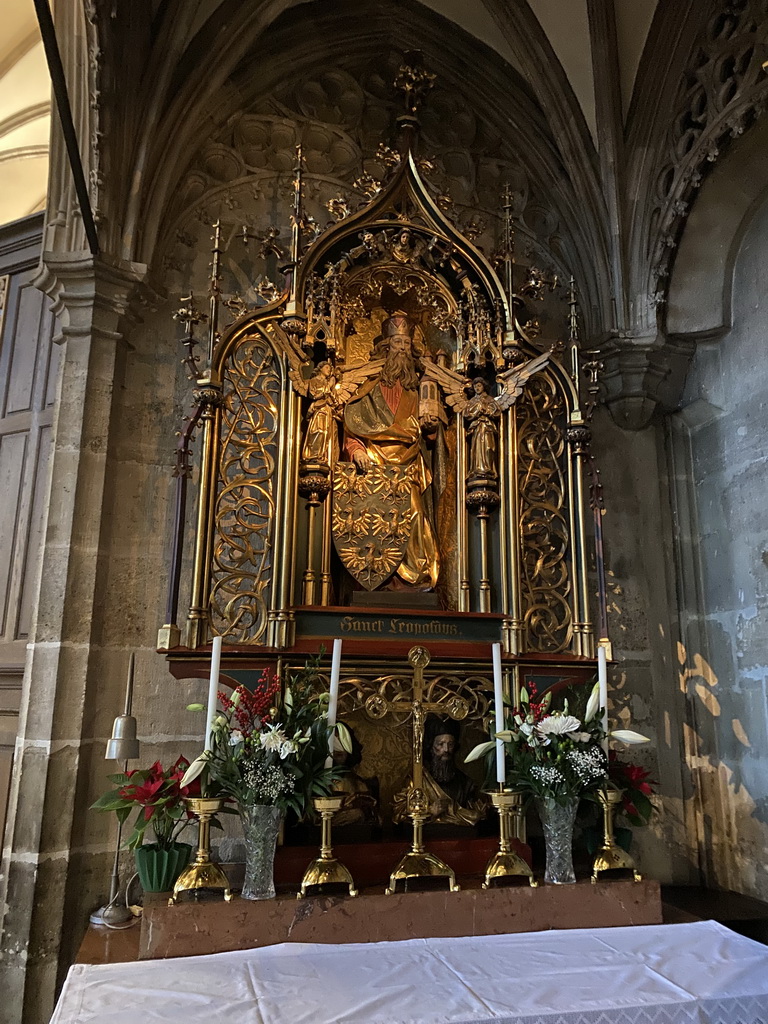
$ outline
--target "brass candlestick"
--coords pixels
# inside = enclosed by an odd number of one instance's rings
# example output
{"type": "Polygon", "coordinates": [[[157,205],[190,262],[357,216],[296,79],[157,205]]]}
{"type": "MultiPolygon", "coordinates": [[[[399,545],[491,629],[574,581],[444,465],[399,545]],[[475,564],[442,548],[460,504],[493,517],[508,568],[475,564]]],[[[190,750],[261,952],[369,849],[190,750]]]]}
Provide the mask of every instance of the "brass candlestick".
{"type": "Polygon", "coordinates": [[[423,792],[420,788],[413,788],[408,797],[408,813],[413,825],[412,847],[401,859],[390,876],[389,887],[384,891],[388,896],[395,893],[398,880],[404,882],[406,890],[409,881],[426,877],[444,877],[448,879],[449,891],[459,891],[460,887],[456,882],[455,872],[437,856],[425,850],[422,835],[423,826],[429,817],[427,805],[423,792]]]}
{"type": "Polygon", "coordinates": [[[642,880],[641,874],[637,871],[632,857],[616,844],[614,836],[614,818],[616,810],[622,799],[623,794],[616,790],[605,787],[597,793],[603,809],[604,825],[604,841],[602,846],[598,851],[593,861],[592,884],[597,883],[600,873],[611,872],[628,872],[632,874],[636,883],[642,880]]]}
{"type": "Polygon", "coordinates": [[[209,852],[210,830],[210,819],[221,810],[223,803],[222,798],[193,797],[185,801],[187,806],[197,817],[199,822],[198,847],[194,862],[185,869],[176,881],[169,905],[174,905],[185,892],[190,899],[197,899],[204,891],[220,893],[226,901],[231,900],[232,895],[227,877],[221,868],[210,860],[209,852]]]}
{"type": "Polygon", "coordinates": [[[320,856],[312,861],[306,870],[302,879],[300,890],[297,894],[297,898],[306,897],[308,888],[336,884],[347,885],[351,898],[358,895],[350,871],[332,854],[331,835],[331,825],[333,816],[341,807],[345,799],[344,794],[313,798],[313,804],[321,819],[321,841],[320,856]]]}
{"type": "Polygon", "coordinates": [[[504,791],[490,792],[491,800],[499,815],[500,833],[499,850],[493,855],[486,868],[485,879],[482,885],[484,889],[489,888],[494,881],[498,882],[505,879],[527,880],[530,887],[537,887],[538,883],[534,878],[532,869],[528,865],[511,846],[511,824],[513,815],[519,812],[522,802],[522,793],[515,791],[504,791]]]}

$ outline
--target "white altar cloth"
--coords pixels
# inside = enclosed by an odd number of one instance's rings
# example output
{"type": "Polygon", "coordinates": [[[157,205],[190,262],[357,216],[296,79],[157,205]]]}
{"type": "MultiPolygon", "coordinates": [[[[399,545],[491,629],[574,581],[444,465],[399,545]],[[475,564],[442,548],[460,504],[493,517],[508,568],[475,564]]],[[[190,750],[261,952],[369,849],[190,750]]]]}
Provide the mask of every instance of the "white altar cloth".
{"type": "Polygon", "coordinates": [[[202,956],[111,965],[76,965],[71,968],[50,1024],[379,1024],[768,1024],[768,948],[711,921],[670,925],[553,931],[506,935],[356,944],[287,943],[259,949],[202,956]]]}

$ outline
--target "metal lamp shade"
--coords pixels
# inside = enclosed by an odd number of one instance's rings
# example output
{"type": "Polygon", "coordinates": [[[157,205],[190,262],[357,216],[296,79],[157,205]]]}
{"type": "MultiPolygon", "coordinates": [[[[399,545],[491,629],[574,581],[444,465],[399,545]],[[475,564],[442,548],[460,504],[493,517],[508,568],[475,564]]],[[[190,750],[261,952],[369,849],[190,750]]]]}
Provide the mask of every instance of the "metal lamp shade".
{"type": "Polygon", "coordinates": [[[115,718],[113,726],[112,736],[107,744],[105,758],[120,761],[138,759],[140,746],[137,737],[137,722],[133,716],[124,714],[115,718]]]}

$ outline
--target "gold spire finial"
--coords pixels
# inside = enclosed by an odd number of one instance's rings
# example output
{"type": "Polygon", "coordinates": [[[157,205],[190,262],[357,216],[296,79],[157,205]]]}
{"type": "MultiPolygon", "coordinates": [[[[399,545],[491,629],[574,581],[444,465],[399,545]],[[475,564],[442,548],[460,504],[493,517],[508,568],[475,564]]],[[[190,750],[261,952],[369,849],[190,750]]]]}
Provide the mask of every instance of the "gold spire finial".
{"type": "Polygon", "coordinates": [[[303,194],[303,156],[301,142],[296,147],[296,160],[293,183],[294,199],[291,217],[291,267],[290,274],[289,307],[295,313],[297,297],[297,287],[298,265],[301,254],[302,232],[304,225],[303,194]]]}
{"type": "Polygon", "coordinates": [[[404,112],[398,117],[397,124],[401,134],[400,148],[403,155],[414,150],[419,127],[418,112],[428,92],[433,88],[436,76],[424,68],[424,59],[422,51],[414,50],[406,52],[394,82],[394,88],[403,95],[404,112]]]}
{"type": "Polygon", "coordinates": [[[411,116],[417,115],[420,106],[429,91],[433,88],[436,76],[425,69],[423,52],[417,50],[407,52],[404,56],[404,62],[400,67],[394,83],[395,88],[402,93],[404,102],[404,113],[411,116]]]}

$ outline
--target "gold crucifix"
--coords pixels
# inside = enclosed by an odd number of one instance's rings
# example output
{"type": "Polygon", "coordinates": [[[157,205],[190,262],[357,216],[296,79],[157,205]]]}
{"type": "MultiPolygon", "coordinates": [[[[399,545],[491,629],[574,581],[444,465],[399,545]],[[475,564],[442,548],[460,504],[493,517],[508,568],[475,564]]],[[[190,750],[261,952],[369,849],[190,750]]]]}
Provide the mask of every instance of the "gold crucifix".
{"type": "Polygon", "coordinates": [[[401,859],[391,874],[389,886],[385,891],[388,896],[395,893],[398,881],[402,881],[406,890],[410,880],[428,877],[445,877],[448,881],[450,891],[459,891],[454,871],[437,856],[425,850],[422,835],[423,826],[429,817],[428,806],[423,790],[423,748],[425,719],[429,712],[442,712],[457,720],[463,719],[468,713],[467,703],[458,695],[446,702],[432,702],[424,700],[424,670],[430,661],[430,654],[425,648],[416,646],[409,651],[408,659],[413,668],[413,684],[411,701],[386,701],[379,695],[374,695],[375,709],[370,708],[375,717],[382,717],[389,711],[411,710],[413,717],[413,761],[412,782],[407,799],[408,815],[411,819],[413,827],[412,847],[401,859]]]}

